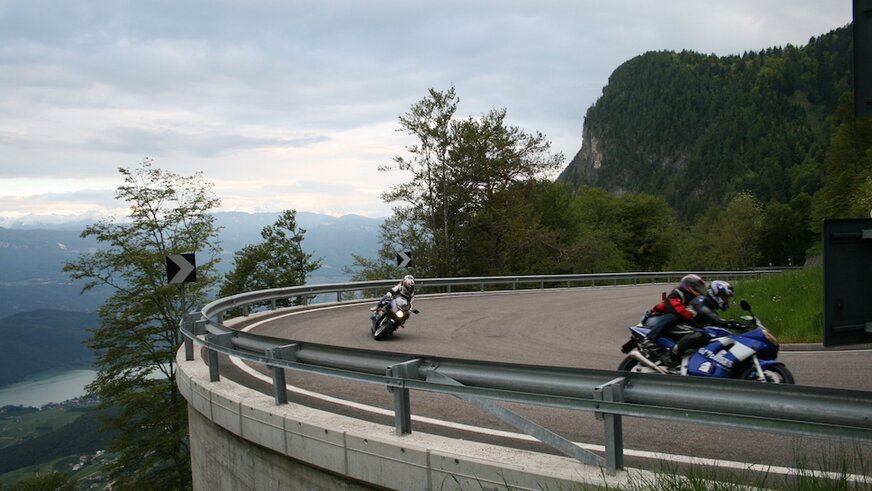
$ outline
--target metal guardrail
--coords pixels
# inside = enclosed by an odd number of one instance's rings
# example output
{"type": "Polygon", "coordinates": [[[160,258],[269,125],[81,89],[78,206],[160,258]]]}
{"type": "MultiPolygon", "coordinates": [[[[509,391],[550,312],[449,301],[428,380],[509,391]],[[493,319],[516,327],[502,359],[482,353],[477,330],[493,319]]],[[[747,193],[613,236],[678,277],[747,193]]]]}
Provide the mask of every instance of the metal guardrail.
{"type": "MultiPolygon", "coordinates": [[[[219,381],[218,358],[219,352],[268,366],[272,369],[274,394],[277,405],[287,403],[284,369],[323,374],[387,387],[394,395],[395,426],[398,434],[411,433],[410,389],[449,394],[471,402],[566,454],[593,465],[604,465],[611,476],[623,465],[621,416],[628,416],[700,423],[785,434],[808,435],[872,442],[872,392],[723,380],[478,361],[338,347],[263,336],[237,331],[223,325],[223,314],[230,309],[316,294],[376,290],[394,285],[394,280],[283,288],[252,292],[219,299],[186,316],[181,323],[187,360],[193,360],[193,342],[206,346],[211,381],[219,381]],[[492,401],[515,402],[593,412],[604,421],[606,459],[581,449],[565,439],[496,405],[492,401]]],[[[654,273],[426,279],[417,280],[419,286],[447,288],[474,285],[518,285],[526,283],[558,284],[671,280],[686,274],[681,272],[654,273]]],[[[779,270],[707,272],[704,277],[734,278],[770,274],[779,270]]]]}

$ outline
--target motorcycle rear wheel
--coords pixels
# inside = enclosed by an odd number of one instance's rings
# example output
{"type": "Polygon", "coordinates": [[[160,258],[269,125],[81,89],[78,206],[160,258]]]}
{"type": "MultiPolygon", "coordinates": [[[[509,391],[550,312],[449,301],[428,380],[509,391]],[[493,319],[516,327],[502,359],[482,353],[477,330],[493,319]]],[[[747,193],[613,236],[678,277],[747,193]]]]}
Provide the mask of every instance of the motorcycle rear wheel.
{"type": "MultiPolygon", "coordinates": [[[[772,383],[795,384],[795,380],[792,374],[785,365],[779,363],[771,365],[762,371],[767,383],[772,383]]],[[[751,365],[741,374],[740,379],[758,381],[758,375],[755,367],[751,365]]]]}
{"type": "Polygon", "coordinates": [[[621,363],[618,367],[618,372],[639,372],[636,368],[639,364],[639,360],[636,359],[631,356],[627,356],[621,363]]]}

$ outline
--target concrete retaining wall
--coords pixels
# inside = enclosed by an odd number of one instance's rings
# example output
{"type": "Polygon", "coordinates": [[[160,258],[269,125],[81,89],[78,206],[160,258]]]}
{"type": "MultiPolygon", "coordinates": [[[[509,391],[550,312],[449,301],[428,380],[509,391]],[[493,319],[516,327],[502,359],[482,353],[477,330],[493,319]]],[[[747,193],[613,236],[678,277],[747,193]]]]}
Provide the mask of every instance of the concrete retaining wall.
{"type": "Polygon", "coordinates": [[[624,471],[607,480],[601,469],[584,465],[574,459],[454,439],[418,432],[402,436],[396,435],[393,428],[293,404],[276,405],[272,397],[225,380],[210,383],[208,368],[200,358],[200,350],[197,346],[195,360],[186,362],[183,348],[176,354],[179,367],[177,381],[182,395],[188,400],[194,490],[355,490],[378,489],[419,490],[574,490],[607,485],[613,488],[628,481],[624,471]]]}

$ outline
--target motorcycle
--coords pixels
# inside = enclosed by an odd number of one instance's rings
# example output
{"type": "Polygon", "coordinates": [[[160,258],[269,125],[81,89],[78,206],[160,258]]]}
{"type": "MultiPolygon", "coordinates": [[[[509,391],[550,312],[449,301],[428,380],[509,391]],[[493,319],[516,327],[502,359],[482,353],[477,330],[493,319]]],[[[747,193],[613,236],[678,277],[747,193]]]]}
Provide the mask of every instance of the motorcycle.
{"type": "Polygon", "coordinates": [[[794,384],[794,377],[785,365],[777,360],[779,345],[774,335],[754,316],[750,304],[743,299],[739,305],[751,315],[742,317],[743,323],[734,323],[735,327],[743,332],[736,334],[724,328],[710,326],[699,329],[692,329],[691,338],[681,343],[688,346],[684,353],[673,355],[671,350],[677,341],[669,338],[669,332],[656,340],[656,345],[645,337],[650,330],[638,325],[630,327],[631,339],[622,346],[622,352],[629,355],[619,365],[618,370],[632,372],[670,374],[716,378],[729,378],[774,383],[794,384]]]}
{"type": "Polygon", "coordinates": [[[411,308],[410,302],[402,296],[398,295],[377,308],[371,315],[372,325],[371,330],[375,340],[382,340],[392,335],[398,328],[403,328],[406,321],[411,313],[419,314],[419,310],[411,308]]]}

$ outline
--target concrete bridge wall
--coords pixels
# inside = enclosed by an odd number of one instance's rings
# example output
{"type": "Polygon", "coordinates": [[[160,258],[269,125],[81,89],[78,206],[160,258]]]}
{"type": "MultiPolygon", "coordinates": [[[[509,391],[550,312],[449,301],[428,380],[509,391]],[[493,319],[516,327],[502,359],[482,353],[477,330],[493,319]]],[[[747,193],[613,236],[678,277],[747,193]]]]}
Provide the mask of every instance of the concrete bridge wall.
{"type": "Polygon", "coordinates": [[[622,472],[607,482],[601,469],[585,465],[573,459],[442,437],[421,432],[398,436],[393,428],[293,404],[276,405],[272,397],[224,379],[210,383],[208,368],[196,348],[194,361],[185,361],[184,348],[178,352],[178,385],[189,406],[193,482],[195,490],[354,490],[383,489],[414,490],[572,490],[597,486],[626,484],[627,474],[622,472]]]}

